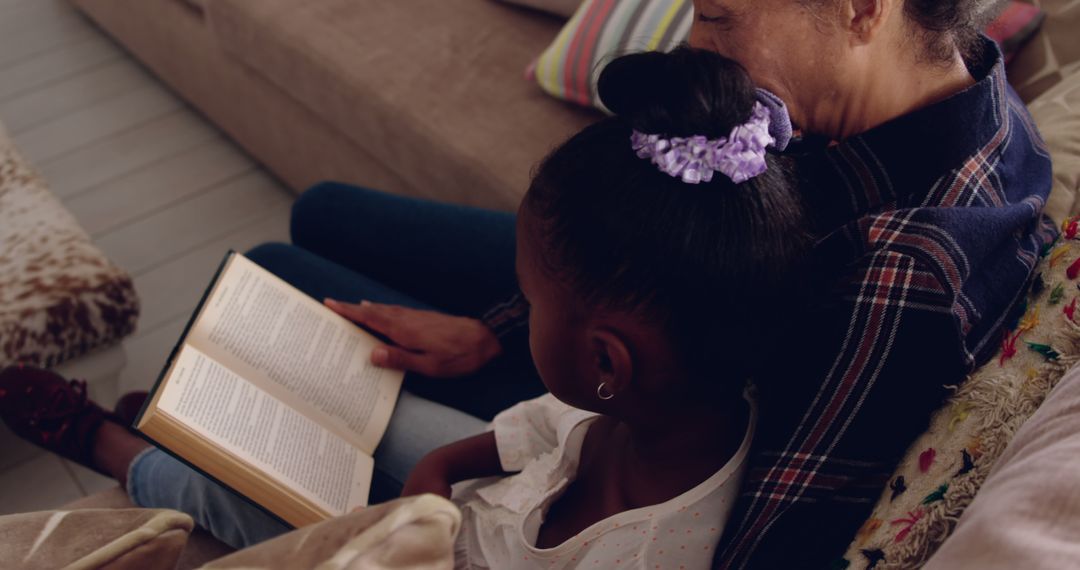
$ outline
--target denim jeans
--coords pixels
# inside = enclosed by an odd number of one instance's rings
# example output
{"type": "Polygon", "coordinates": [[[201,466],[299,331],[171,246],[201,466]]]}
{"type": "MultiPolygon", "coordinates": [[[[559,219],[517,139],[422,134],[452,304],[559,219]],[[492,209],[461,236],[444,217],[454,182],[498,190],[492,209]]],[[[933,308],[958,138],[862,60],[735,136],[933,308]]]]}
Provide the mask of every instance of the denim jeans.
{"type": "MultiPolygon", "coordinates": [[[[514,272],[515,218],[508,214],[388,195],[348,185],[325,183],[306,191],[294,205],[291,222],[292,244],[265,244],[247,252],[248,257],[319,301],[327,297],[352,302],[364,299],[475,317],[516,290],[514,272]]],[[[508,352],[469,379],[434,379],[408,374],[390,425],[374,456],[376,471],[372,482],[371,503],[396,498],[413,466],[432,449],[480,433],[493,414],[522,400],[540,395],[545,391],[527,354],[508,352]]],[[[240,548],[274,537],[290,528],[162,451],[153,448],[139,455],[129,468],[128,493],[138,506],[184,511],[225,544],[240,548]]]]}

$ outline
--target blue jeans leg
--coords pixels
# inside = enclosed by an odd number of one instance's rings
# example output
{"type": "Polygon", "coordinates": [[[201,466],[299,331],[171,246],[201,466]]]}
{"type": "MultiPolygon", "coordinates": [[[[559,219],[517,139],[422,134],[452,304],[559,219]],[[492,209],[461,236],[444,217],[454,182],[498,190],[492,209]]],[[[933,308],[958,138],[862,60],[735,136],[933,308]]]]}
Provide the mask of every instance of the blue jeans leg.
{"type": "Polygon", "coordinates": [[[453,314],[475,317],[517,292],[515,268],[516,219],[514,214],[398,196],[346,184],[329,182],[317,185],[304,192],[294,204],[291,219],[291,235],[293,244],[435,308],[453,314]]]}
{"type": "Polygon", "coordinates": [[[166,508],[190,514],[195,522],[225,544],[238,549],[267,540],[289,531],[290,527],[281,522],[157,448],[151,448],[135,458],[129,469],[127,487],[129,496],[136,505],[147,508],[166,508]]]}
{"type": "MultiPolygon", "coordinates": [[[[187,513],[200,525],[224,543],[238,549],[267,540],[291,530],[288,526],[164,452],[153,448],[134,459],[128,477],[128,493],[135,504],[148,508],[167,508],[187,513]]],[[[485,428],[485,422],[453,409],[433,403],[403,391],[385,437],[375,453],[376,472],[371,502],[381,502],[375,499],[376,485],[381,482],[380,492],[396,496],[413,466],[432,449],[481,433],[485,428]],[[396,487],[396,492],[387,490],[389,486],[396,487]]]]}
{"type": "Polygon", "coordinates": [[[318,301],[331,298],[352,303],[363,299],[381,303],[392,304],[427,310],[436,310],[433,306],[375,280],[354,270],[327,260],[309,251],[293,245],[278,243],[268,243],[256,247],[245,253],[248,258],[318,301]]]}

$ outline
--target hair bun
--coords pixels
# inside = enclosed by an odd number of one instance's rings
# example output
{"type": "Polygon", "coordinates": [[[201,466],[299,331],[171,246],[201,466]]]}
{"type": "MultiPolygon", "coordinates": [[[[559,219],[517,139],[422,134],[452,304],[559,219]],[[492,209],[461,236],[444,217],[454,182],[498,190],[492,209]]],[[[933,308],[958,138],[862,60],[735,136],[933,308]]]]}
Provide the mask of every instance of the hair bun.
{"type": "Polygon", "coordinates": [[[671,136],[703,135],[712,138],[726,136],[733,127],[744,122],[750,117],[755,99],[755,87],[748,74],[738,63],[709,51],[680,47],[669,53],[647,52],[622,56],[610,62],[601,73],[598,83],[599,96],[605,106],[636,129],[643,132],[671,136]]]}

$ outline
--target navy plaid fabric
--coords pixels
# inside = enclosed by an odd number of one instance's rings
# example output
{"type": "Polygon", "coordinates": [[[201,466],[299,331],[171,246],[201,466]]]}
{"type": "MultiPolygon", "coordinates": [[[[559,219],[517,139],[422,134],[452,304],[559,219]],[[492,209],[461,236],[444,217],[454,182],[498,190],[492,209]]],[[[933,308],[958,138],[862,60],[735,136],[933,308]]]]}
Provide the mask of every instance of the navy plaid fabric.
{"type": "MultiPolygon", "coordinates": [[[[929,418],[952,386],[995,353],[1006,325],[1016,317],[1040,251],[1056,237],[1056,229],[1041,213],[1051,186],[1050,157],[1025,107],[1006,82],[1004,66],[998,47],[986,40],[983,58],[968,64],[978,83],[960,94],[835,145],[796,150],[810,208],[822,239],[816,249],[823,274],[838,277],[795,329],[781,333],[782,356],[758,382],[759,424],[748,478],[715,560],[718,568],[823,568],[838,560],[869,513],[909,444],[928,427],[929,418]]],[[[486,317],[500,331],[518,331],[527,312],[520,302],[506,304],[486,317]]]]}

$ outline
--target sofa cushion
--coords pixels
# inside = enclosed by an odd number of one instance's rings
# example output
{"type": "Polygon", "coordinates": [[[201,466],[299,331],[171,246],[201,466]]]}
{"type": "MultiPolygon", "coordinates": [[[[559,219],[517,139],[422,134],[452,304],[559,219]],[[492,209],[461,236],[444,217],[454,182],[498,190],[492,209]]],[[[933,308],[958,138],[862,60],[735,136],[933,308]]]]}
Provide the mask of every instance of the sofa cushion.
{"type": "Polygon", "coordinates": [[[0,517],[0,557],[6,568],[75,568],[89,570],[173,570],[194,525],[191,517],[174,510],[130,509],[110,509],[64,510],[7,515],[0,517]]]}
{"type": "MultiPolygon", "coordinates": [[[[233,549],[217,540],[205,530],[197,526],[192,531],[174,570],[189,570],[201,567],[207,563],[232,553],[233,549]]],[[[132,509],[136,507],[131,501],[126,492],[119,487],[114,488],[85,497],[64,506],[64,510],[111,509],[132,509]]]]}
{"type": "Polygon", "coordinates": [[[0,367],[17,361],[47,367],[83,354],[96,347],[114,343],[133,331],[139,314],[137,297],[130,276],[106,259],[72,217],[47,189],[43,181],[27,164],[0,127],[0,367]]]}
{"type": "Polygon", "coordinates": [[[997,42],[1001,47],[1007,62],[1011,60],[1020,49],[1038,30],[1045,18],[1045,13],[1040,9],[1032,4],[1018,0],[1013,0],[1006,3],[999,14],[986,29],[987,35],[997,42]]]}
{"type": "Polygon", "coordinates": [[[693,4],[691,0],[618,0],[611,2],[600,0],[586,0],[559,34],[527,72],[545,91],[554,96],[580,105],[602,107],[597,94],[596,84],[606,62],[616,55],[651,50],[668,51],[687,39],[693,19],[693,4]]]}
{"type": "Polygon", "coordinates": [[[1044,211],[1059,224],[1067,217],[1080,212],[1080,70],[1078,70],[1035,100],[1029,107],[1051,153],[1053,164],[1053,188],[1044,211]]]}
{"type": "Polygon", "coordinates": [[[1068,76],[1080,69],[1080,22],[1080,4],[1073,0],[1034,0],[1046,13],[1046,18],[1039,32],[1015,57],[1008,67],[1009,80],[1026,102],[1030,102],[1068,76]]]}
{"type": "Polygon", "coordinates": [[[207,5],[208,18],[217,39],[227,52],[244,62],[354,140],[416,188],[432,188],[430,195],[457,202],[514,208],[526,190],[530,169],[554,146],[592,120],[595,115],[567,108],[549,99],[521,78],[521,70],[556,34],[559,22],[491,1],[411,0],[405,3],[380,0],[214,0],[207,5]]]}
{"type": "Polygon", "coordinates": [[[354,570],[421,570],[450,569],[454,567],[454,542],[461,525],[461,513],[452,502],[434,495],[421,495],[379,504],[336,518],[295,530],[271,540],[242,550],[208,564],[205,570],[289,570],[303,568],[354,570]]]}

